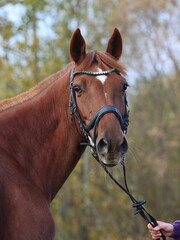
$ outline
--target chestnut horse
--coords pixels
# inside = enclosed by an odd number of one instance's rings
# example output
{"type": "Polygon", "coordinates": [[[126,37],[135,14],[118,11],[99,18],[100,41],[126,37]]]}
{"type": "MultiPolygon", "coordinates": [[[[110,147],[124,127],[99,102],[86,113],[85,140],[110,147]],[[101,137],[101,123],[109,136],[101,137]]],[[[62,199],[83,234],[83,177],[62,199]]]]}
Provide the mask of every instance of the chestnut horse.
{"type": "Polygon", "coordinates": [[[86,53],[86,43],[78,28],[73,34],[70,45],[70,54],[73,61],[66,68],[58,72],[41,82],[36,86],[28,91],[10,99],[4,100],[0,102],[0,240],[52,240],[55,234],[54,223],[50,211],[50,203],[69,175],[77,163],[86,146],[79,143],[85,142],[91,146],[95,151],[100,161],[107,166],[115,166],[122,159],[128,148],[125,135],[126,129],[122,122],[126,113],[126,106],[125,91],[127,87],[127,83],[124,77],[125,73],[124,69],[118,62],[122,52],[122,40],[119,32],[116,28],[108,42],[106,52],[94,51],[86,53]]]}

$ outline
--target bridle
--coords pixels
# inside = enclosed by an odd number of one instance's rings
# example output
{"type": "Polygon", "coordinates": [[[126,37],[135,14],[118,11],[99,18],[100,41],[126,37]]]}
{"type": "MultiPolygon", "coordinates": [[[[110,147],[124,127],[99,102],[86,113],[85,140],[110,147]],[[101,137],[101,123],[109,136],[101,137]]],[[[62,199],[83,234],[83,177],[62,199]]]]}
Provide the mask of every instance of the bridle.
{"type": "Polygon", "coordinates": [[[73,81],[75,76],[79,74],[83,74],[96,76],[101,75],[107,75],[111,73],[111,72],[115,72],[120,75],[122,74],[115,69],[111,69],[107,71],[98,72],[80,71],[74,71],[74,67],[71,72],[70,79],[70,113],[72,117],[74,113],[76,117],[81,131],[85,137],[87,141],[87,143],[81,143],[81,145],[88,145],[92,148],[93,156],[97,156],[96,148],[97,130],[99,122],[104,115],[109,113],[113,113],[117,118],[119,121],[122,130],[125,135],[126,135],[129,122],[129,115],[128,104],[127,100],[126,95],[124,95],[125,107],[125,112],[122,116],[120,112],[115,106],[109,105],[103,106],[102,108],[98,110],[92,118],[89,124],[85,125],[80,115],[76,101],[75,91],[73,85],[73,81]],[[94,127],[94,130],[92,138],[89,133],[94,127]]]}
{"type": "MultiPolygon", "coordinates": [[[[122,130],[125,135],[129,124],[129,115],[128,104],[127,100],[126,95],[124,95],[125,107],[125,114],[121,115],[120,111],[116,107],[111,105],[107,105],[98,110],[93,117],[88,125],[85,125],[80,115],[77,104],[76,100],[75,91],[73,85],[73,81],[75,76],[79,74],[84,74],[96,76],[101,75],[107,75],[111,73],[111,72],[115,72],[121,76],[121,73],[115,69],[111,69],[107,71],[98,72],[80,71],[74,71],[75,68],[73,68],[70,75],[70,112],[71,116],[75,115],[77,119],[80,129],[87,141],[86,143],[81,143],[81,145],[89,145],[92,151],[92,154],[109,176],[116,184],[119,187],[128,195],[132,202],[132,206],[135,210],[134,214],[140,214],[143,219],[148,223],[149,223],[154,227],[158,226],[156,219],[148,212],[144,206],[147,200],[137,200],[130,192],[127,184],[126,171],[124,160],[121,163],[123,167],[124,183],[123,187],[112,175],[108,170],[104,164],[99,160],[96,149],[97,130],[99,122],[104,115],[109,113],[113,113],[117,118],[120,124],[122,130]],[[89,133],[94,127],[93,137],[91,137],[89,133]]],[[[166,238],[161,231],[163,240],[166,240],[166,238]]]]}

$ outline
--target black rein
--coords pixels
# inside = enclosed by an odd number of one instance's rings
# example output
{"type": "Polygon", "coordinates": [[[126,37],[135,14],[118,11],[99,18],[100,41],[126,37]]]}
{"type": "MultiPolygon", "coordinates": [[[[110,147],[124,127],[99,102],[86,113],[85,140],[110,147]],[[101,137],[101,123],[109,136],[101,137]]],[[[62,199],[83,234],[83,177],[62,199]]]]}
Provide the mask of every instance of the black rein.
{"type": "MultiPolygon", "coordinates": [[[[147,201],[143,200],[138,201],[130,192],[127,184],[126,171],[125,165],[123,160],[121,163],[123,167],[124,185],[123,187],[111,174],[108,170],[106,166],[99,160],[96,150],[96,148],[97,128],[100,120],[105,114],[109,113],[113,113],[118,119],[121,126],[123,132],[124,132],[126,135],[129,122],[129,112],[127,109],[128,105],[127,100],[125,95],[125,101],[126,109],[125,114],[123,117],[117,108],[113,106],[109,105],[103,107],[99,110],[97,111],[88,125],[85,125],[79,113],[78,108],[76,101],[75,90],[74,92],[73,84],[73,80],[75,75],[80,74],[85,74],[97,76],[98,75],[106,75],[112,72],[115,72],[121,75],[120,73],[115,70],[117,69],[111,69],[107,71],[101,72],[96,72],[78,71],[74,72],[74,67],[71,72],[70,79],[70,113],[71,115],[75,114],[79,124],[81,132],[83,133],[85,137],[88,142],[86,143],[80,143],[83,145],[88,145],[91,147],[92,153],[94,157],[103,168],[110,178],[114,181],[116,185],[122,189],[129,197],[133,203],[132,206],[135,210],[134,214],[140,214],[140,215],[146,222],[151,224],[153,228],[154,227],[158,226],[156,219],[145,209],[144,205],[147,201]],[[89,133],[94,127],[94,133],[92,139],[89,133]]],[[[163,240],[166,240],[166,238],[162,232],[161,232],[163,240]]],[[[159,240],[161,239],[156,239],[159,240]]]]}

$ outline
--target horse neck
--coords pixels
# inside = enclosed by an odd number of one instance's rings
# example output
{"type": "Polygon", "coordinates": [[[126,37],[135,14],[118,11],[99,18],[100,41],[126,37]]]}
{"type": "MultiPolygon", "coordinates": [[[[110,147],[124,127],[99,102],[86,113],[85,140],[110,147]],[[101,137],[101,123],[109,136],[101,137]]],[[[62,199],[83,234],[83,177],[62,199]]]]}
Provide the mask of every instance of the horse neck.
{"type": "Polygon", "coordinates": [[[23,173],[31,179],[33,183],[37,185],[44,193],[49,200],[52,200],[59,189],[65,181],[75,166],[80,156],[84,150],[79,144],[82,140],[82,136],[77,131],[72,122],[69,112],[69,89],[67,75],[57,81],[37,96],[31,100],[12,108],[11,110],[5,112],[5,121],[1,124],[2,131],[6,137],[6,141],[4,145],[9,156],[11,156],[11,161],[18,163],[19,168],[18,171],[23,173]],[[8,128],[12,128],[9,132],[8,128]]]}

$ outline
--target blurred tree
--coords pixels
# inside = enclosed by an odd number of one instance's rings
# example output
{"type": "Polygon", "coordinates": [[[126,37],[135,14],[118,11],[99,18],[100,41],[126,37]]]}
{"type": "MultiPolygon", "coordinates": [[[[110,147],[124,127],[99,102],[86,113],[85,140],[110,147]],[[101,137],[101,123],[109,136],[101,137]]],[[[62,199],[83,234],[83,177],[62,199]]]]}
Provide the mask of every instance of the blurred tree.
{"type": "Polygon", "coordinates": [[[131,136],[138,136],[138,141],[136,141],[140,152],[139,158],[141,162],[140,164],[143,170],[140,175],[134,174],[133,178],[136,178],[136,182],[139,182],[139,186],[142,187],[142,192],[146,192],[148,188],[147,195],[150,201],[155,208],[157,213],[162,218],[169,218],[175,214],[174,218],[178,218],[180,211],[177,207],[179,201],[178,182],[180,180],[179,173],[180,168],[178,163],[179,159],[178,152],[179,154],[180,132],[179,133],[180,126],[177,119],[180,114],[179,104],[180,100],[178,93],[180,89],[179,80],[179,75],[164,78],[161,82],[147,82],[139,81],[139,85],[138,98],[134,97],[133,116],[136,121],[132,123],[131,136]],[[157,202],[157,199],[163,199],[163,202],[157,202]],[[148,175],[149,180],[142,181],[143,177],[145,180],[148,175]],[[137,135],[140,130],[141,134],[137,135]]]}
{"type": "MultiPolygon", "coordinates": [[[[7,30],[12,29],[9,35],[7,40],[7,34],[1,35],[1,40],[3,48],[2,52],[3,56],[2,61],[2,67],[5,67],[5,62],[7,58],[8,63],[12,70],[11,75],[7,75],[4,79],[4,83],[7,84],[7,88],[11,87],[13,91],[9,91],[10,95],[13,95],[28,88],[40,80],[38,65],[39,65],[39,61],[40,47],[38,33],[37,34],[38,28],[37,24],[38,20],[38,13],[43,10],[42,4],[45,4],[45,1],[25,1],[25,0],[21,2],[19,12],[21,12],[21,19],[13,24],[13,18],[8,20],[7,9],[8,6],[11,9],[8,11],[13,11],[13,5],[8,3],[4,4],[2,14],[6,18],[9,23],[2,26],[3,33],[7,33],[7,30]],[[12,87],[7,83],[12,82],[12,87]],[[8,29],[7,29],[7,26],[11,26],[8,29]]],[[[15,7],[18,5],[18,1],[12,1],[15,7]]],[[[10,17],[12,15],[9,13],[10,17]]]]}

